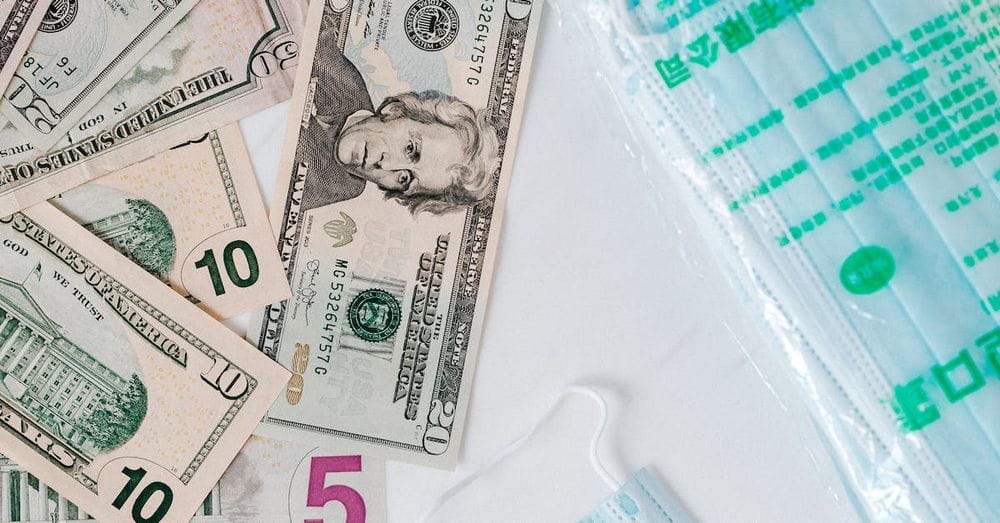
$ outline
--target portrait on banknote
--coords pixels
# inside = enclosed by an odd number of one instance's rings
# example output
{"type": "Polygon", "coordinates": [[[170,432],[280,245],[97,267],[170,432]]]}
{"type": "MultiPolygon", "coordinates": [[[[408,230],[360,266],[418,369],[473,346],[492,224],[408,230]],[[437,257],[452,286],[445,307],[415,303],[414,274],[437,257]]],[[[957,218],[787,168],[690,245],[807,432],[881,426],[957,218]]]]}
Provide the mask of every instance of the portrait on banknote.
{"type": "Polygon", "coordinates": [[[450,468],[456,462],[496,247],[541,6],[539,2],[507,1],[464,3],[442,0],[422,0],[409,2],[330,0],[310,5],[271,219],[293,298],[266,308],[254,317],[247,337],[263,352],[292,370],[293,376],[256,433],[264,436],[307,440],[379,456],[450,468]]]}
{"type": "Polygon", "coordinates": [[[463,100],[436,90],[402,92],[385,98],[376,107],[358,67],[337,48],[337,26],[327,25],[319,36],[318,48],[331,50],[316,61],[312,104],[314,108],[302,134],[300,158],[309,163],[302,211],[358,197],[369,182],[385,192],[385,197],[407,207],[415,215],[422,212],[438,214],[457,210],[485,199],[492,188],[493,178],[499,167],[499,138],[487,112],[475,109],[463,100]]]}

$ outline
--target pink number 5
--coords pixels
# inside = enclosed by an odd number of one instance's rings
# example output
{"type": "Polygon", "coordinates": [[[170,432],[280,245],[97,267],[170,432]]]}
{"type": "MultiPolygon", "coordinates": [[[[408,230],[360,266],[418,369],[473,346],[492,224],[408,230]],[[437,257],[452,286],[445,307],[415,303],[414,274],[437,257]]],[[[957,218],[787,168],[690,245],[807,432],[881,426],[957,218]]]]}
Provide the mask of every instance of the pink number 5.
{"type": "MultiPolygon", "coordinates": [[[[347,514],[346,523],[364,523],[366,519],[366,507],[362,495],[354,489],[345,485],[336,485],[326,486],[326,477],[328,473],[360,472],[362,468],[361,456],[322,456],[324,457],[312,457],[308,489],[307,506],[312,507],[322,507],[332,501],[338,501],[344,506],[347,514]]],[[[303,523],[325,523],[319,519],[308,519],[303,523]]]]}

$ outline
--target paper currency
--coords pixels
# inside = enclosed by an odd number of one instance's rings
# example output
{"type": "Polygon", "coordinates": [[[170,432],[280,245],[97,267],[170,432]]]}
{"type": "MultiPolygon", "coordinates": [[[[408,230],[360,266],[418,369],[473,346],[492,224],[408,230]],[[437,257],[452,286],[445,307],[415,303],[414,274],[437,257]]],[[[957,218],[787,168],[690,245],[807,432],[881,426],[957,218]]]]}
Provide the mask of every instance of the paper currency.
{"type": "Polygon", "coordinates": [[[484,314],[542,2],[528,0],[466,3],[432,0],[408,2],[331,0],[311,4],[272,217],[294,297],[253,317],[249,339],[295,374],[259,429],[261,435],[360,449],[365,453],[447,468],[456,463],[484,314]]]}
{"type": "Polygon", "coordinates": [[[64,135],[196,4],[199,0],[152,0],[136,2],[111,2],[104,0],[55,0],[36,36],[32,41],[6,91],[0,110],[37,149],[46,151],[64,135]]]}
{"type": "MultiPolygon", "coordinates": [[[[385,468],[382,460],[354,455],[348,455],[252,436],[246,445],[191,519],[192,523],[268,523],[310,521],[379,523],[386,521],[385,468]]],[[[39,482],[9,458],[0,456],[0,521],[55,521],[59,523],[69,523],[91,519],[89,515],[49,486],[39,482]]]]}
{"type": "Polygon", "coordinates": [[[185,143],[154,157],[68,191],[50,202],[104,241],[215,317],[228,318],[286,299],[290,294],[252,166],[238,126],[234,124],[185,143]]]}
{"type": "Polygon", "coordinates": [[[0,90],[6,89],[40,24],[47,11],[52,0],[0,0],[0,49],[0,90]]]}
{"type": "Polygon", "coordinates": [[[235,523],[323,521],[329,523],[377,523],[386,521],[385,466],[382,460],[366,456],[345,454],[331,449],[318,448],[252,436],[219,483],[222,518],[235,523]]]}
{"type": "Polygon", "coordinates": [[[0,215],[5,215],[68,190],[87,181],[145,159],[195,135],[207,133],[290,97],[306,2],[302,0],[203,0],[133,68],[49,151],[41,153],[10,124],[0,130],[0,215]]]}
{"type": "Polygon", "coordinates": [[[0,432],[0,448],[46,486],[52,487],[100,521],[187,521],[215,485],[290,374],[258,353],[233,334],[45,202],[23,212],[0,219],[0,432]]]}

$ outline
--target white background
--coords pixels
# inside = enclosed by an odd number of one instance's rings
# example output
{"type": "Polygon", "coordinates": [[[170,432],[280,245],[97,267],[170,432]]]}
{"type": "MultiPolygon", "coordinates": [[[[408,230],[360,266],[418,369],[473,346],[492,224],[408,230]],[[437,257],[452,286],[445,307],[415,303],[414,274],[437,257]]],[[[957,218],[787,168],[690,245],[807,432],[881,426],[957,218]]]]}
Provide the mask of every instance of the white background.
{"type": "MultiPolygon", "coordinates": [[[[506,445],[531,430],[569,384],[594,386],[608,401],[611,416],[601,447],[601,459],[620,481],[639,468],[649,467],[698,519],[710,521],[845,521],[855,517],[833,465],[776,350],[754,327],[751,308],[736,301],[679,200],[662,180],[651,184],[650,176],[667,177],[672,173],[645,167],[629,141],[627,131],[587,64],[585,37],[561,26],[558,11],[549,6],[544,16],[513,175],[460,464],[454,473],[395,463],[388,464],[388,515],[391,522],[416,521],[436,504],[440,495],[463,477],[486,466],[506,445]]],[[[612,494],[590,467],[587,445],[599,422],[597,405],[582,396],[570,396],[522,447],[442,505],[432,521],[576,521],[612,494]]],[[[266,200],[272,197],[288,103],[245,120],[242,125],[266,200]]]]}

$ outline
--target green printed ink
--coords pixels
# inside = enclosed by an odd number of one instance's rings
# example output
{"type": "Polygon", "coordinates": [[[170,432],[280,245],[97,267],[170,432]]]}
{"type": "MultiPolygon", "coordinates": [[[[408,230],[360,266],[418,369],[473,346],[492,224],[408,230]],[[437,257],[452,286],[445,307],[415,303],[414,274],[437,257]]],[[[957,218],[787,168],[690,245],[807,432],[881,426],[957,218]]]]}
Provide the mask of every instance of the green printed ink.
{"type": "Polygon", "coordinates": [[[779,108],[770,112],[742,130],[736,133],[711,149],[711,156],[719,157],[751,139],[756,137],[768,129],[784,121],[784,114],[779,108]]]}
{"type": "Polygon", "coordinates": [[[987,360],[994,374],[1000,375],[1000,327],[976,339],[976,346],[982,349],[987,356],[987,360]]]}
{"type": "MultiPolygon", "coordinates": [[[[684,54],[678,53],[655,60],[654,67],[669,89],[677,88],[693,77],[687,63],[691,63],[708,68],[717,62],[720,43],[731,55],[752,44],[758,35],[775,28],[788,19],[814,5],[816,0],[757,0],[748,4],[745,12],[741,11],[734,14],[714,26],[714,37],[710,31],[699,35],[684,47],[684,54]]],[[[685,4],[683,11],[666,14],[666,27],[653,27],[661,32],[674,28],[684,19],[689,19],[706,7],[714,4],[718,0],[693,0],[685,4]]],[[[662,9],[676,5],[675,1],[661,1],[655,6],[662,9]]]]}
{"type": "Polygon", "coordinates": [[[684,21],[694,18],[706,9],[715,5],[720,0],[657,0],[655,6],[660,13],[661,19],[655,21],[651,24],[654,31],[660,33],[665,33],[681,24],[684,21]]]}
{"type": "Polygon", "coordinates": [[[982,198],[983,193],[979,186],[976,185],[963,192],[945,203],[945,208],[948,212],[955,213],[977,201],[982,198]]]}
{"type": "Polygon", "coordinates": [[[789,245],[794,241],[798,241],[808,234],[813,232],[828,222],[828,218],[825,212],[821,211],[802,221],[798,225],[794,225],[789,228],[787,233],[778,238],[778,244],[783,247],[789,245]]]}
{"type": "Polygon", "coordinates": [[[399,301],[389,292],[382,289],[368,289],[358,294],[351,302],[347,310],[349,324],[354,334],[365,341],[378,342],[392,338],[396,333],[400,325],[402,317],[402,310],[399,301]]]}
{"type": "Polygon", "coordinates": [[[797,109],[803,109],[817,101],[825,95],[834,92],[844,84],[860,76],[882,61],[903,50],[903,44],[898,40],[894,40],[879,47],[846,66],[794,97],[793,102],[797,109]]]}
{"type": "Polygon", "coordinates": [[[860,295],[872,294],[886,287],[895,274],[896,266],[895,260],[890,251],[882,247],[876,246],[866,246],[851,254],[845,261],[840,272],[840,280],[845,289],[853,294],[860,295]]]}
{"type": "Polygon", "coordinates": [[[923,377],[919,377],[904,385],[894,387],[894,398],[890,403],[897,416],[904,431],[911,432],[920,430],[940,419],[941,415],[939,410],[933,403],[923,386],[925,381],[923,377]]]}
{"type": "Polygon", "coordinates": [[[990,382],[987,378],[988,371],[1000,378],[1000,326],[976,338],[975,344],[985,358],[985,367],[977,360],[979,356],[967,349],[963,349],[953,358],[946,363],[935,365],[928,371],[933,380],[929,383],[923,376],[919,376],[903,385],[897,385],[894,389],[893,399],[889,402],[895,412],[904,432],[919,431],[942,418],[942,413],[939,406],[934,401],[929,390],[925,388],[925,384],[935,384],[949,403],[955,404],[984,389],[990,382]]]}
{"type": "Polygon", "coordinates": [[[988,296],[981,301],[980,305],[984,312],[988,315],[995,313],[1000,312],[1000,289],[997,292],[988,296]]]}
{"type": "Polygon", "coordinates": [[[1000,253],[1000,241],[995,239],[976,249],[972,254],[963,257],[963,262],[969,269],[973,268],[990,258],[1000,253]]]}
{"type": "Polygon", "coordinates": [[[983,388],[986,384],[985,378],[968,350],[962,350],[957,357],[942,365],[937,365],[931,369],[937,382],[941,387],[950,403],[956,403],[971,394],[983,388]],[[955,384],[954,374],[960,374],[959,378],[963,380],[965,384],[955,384]]]}
{"type": "Polygon", "coordinates": [[[1000,502],[981,486],[994,484],[1000,467],[1000,431],[995,411],[1000,385],[1000,223],[1000,0],[969,0],[905,2],[816,2],[806,14],[791,13],[786,2],[732,0],[705,14],[702,23],[683,24],[668,38],[612,33],[625,66],[615,68],[624,87],[622,106],[638,113],[666,159],[679,170],[721,230],[719,252],[747,265],[743,281],[767,289],[761,307],[782,307],[782,315],[769,323],[782,335],[795,329],[789,352],[796,365],[807,367],[813,400],[824,413],[845,460],[862,473],[853,478],[862,491],[874,484],[893,486],[893,499],[870,500],[871,514],[890,519],[974,519],[983,513],[1000,517],[1000,502]],[[732,215],[717,215],[724,205],[732,215]]]}
{"type": "Polygon", "coordinates": [[[750,190],[746,191],[737,199],[732,201],[729,208],[734,211],[738,210],[748,203],[756,199],[769,194],[791,181],[804,172],[809,169],[809,164],[803,158],[795,162],[790,166],[772,175],[750,190]]]}
{"type": "Polygon", "coordinates": [[[706,33],[701,35],[685,47],[692,53],[689,56],[689,62],[708,68],[718,60],[719,42],[712,39],[710,35],[706,33]]]}

